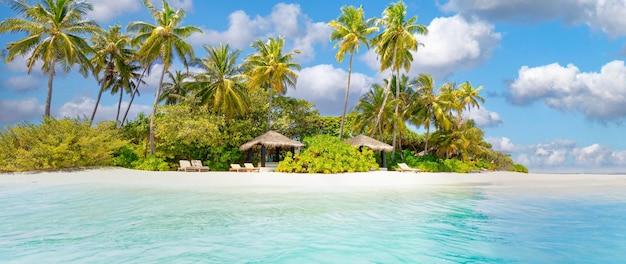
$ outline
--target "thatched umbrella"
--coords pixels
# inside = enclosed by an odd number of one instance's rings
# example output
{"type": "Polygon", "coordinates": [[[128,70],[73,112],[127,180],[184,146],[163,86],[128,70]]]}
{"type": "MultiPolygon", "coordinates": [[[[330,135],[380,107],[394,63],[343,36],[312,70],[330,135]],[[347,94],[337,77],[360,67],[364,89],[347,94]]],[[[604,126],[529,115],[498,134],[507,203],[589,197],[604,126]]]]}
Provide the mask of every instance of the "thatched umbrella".
{"type": "Polygon", "coordinates": [[[360,147],[366,146],[374,151],[380,151],[381,153],[382,166],[380,167],[386,168],[386,161],[385,152],[389,152],[393,151],[393,146],[390,145],[365,135],[360,135],[348,140],[344,141],[344,143],[360,147]]]}
{"type": "Polygon", "coordinates": [[[255,147],[261,147],[261,155],[262,153],[261,162],[261,167],[265,167],[265,164],[267,148],[273,148],[277,149],[277,154],[279,148],[289,147],[293,149],[293,148],[297,148],[304,147],[304,144],[289,138],[275,131],[270,130],[266,133],[257,137],[246,143],[240,146],[241,151],[250,151],[255,147]]]}

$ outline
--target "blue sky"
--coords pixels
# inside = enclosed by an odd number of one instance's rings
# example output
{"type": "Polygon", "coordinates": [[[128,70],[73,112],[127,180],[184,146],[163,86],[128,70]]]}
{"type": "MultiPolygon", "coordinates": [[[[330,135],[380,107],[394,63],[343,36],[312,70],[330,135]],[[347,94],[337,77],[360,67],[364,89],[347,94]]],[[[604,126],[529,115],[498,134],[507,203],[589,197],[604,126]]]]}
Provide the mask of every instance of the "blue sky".
{"type": "MultiPolygon", "coordinates": [[[[533,172],[626,172],[626,130],[624,123],[626,116],[626,68],[624,61],[626,54],[626,2],[619,0],[554,0],[550,1],[502,0],[419,0],[406,2],[409,16],[418,15],[418,23],[428,26],[430,34],[417,37],[424,44],[416,54],[409,76],[414,77],[421,73],[431,74],[439,85],[447,81],[470,82],[475,86],[483,86],[482,94],[487,102],[479,109],[473,109],[468,113],[486,133],[486,138],[496,149],[510,154],[514,161],[524,164],[533,172]]],[[[379,17],[389,2],[377,0],[347,1],[210,1],[170,0],[171,6],[183,8],[188,14],[184,24],[198,26],[204,30],[204,34],[191,36],[188,41],[196,47],[197,56],[204,56],[202,46],[226,43],[244,51],[243,57],[250,52],[249,46],[254,40],[281,35],[287,39],[287,49],[299,48],[303,53],[295,58],[302,65],[296,89],[289,90],[287,95],[313,101],[322,115],[340,115],[347,72],[347,60],[339,65],[334,56],[336,52],[329,40],[330,28],[325,24],[338,16],[342,5],[363,6],[367,17],[379,17]]],[[[24,59],[19,58],[12,62],[0,65],[0,128],[24,121],[37,122],[43,114],[47,80],[37,68],[27,76],[24,59]]],[[[76,117],[91,114],[99,86],[93,77],[84,78],[76,71],[55,76],[52,104],[52,115],[76,117]]],[[[90,0],[95,9],[88,16],[105,27],[118,22],[124,27],[132,20],[153,21],[140,0],[90,0]]],[[[354,106],[359,96],[367,91],[372,83],[381,82],[388,73],[379,73],[375,53],[364,48],[355,59],[349,107],[354,106]]],[[[156,65],[139,98],[133,103],[132,116],[141,111],[149,112],[161,66],[156,65]]],[[[118,97],[104,94],[97,116],[97,120],[114,119],[118,97]]],[[[16,15],[3,2],[0,6],[0,15],[3,19],[16,15]]],[[[4,46],[19,36],[4,34],[0,36],[0,45],[4,46]]]]}

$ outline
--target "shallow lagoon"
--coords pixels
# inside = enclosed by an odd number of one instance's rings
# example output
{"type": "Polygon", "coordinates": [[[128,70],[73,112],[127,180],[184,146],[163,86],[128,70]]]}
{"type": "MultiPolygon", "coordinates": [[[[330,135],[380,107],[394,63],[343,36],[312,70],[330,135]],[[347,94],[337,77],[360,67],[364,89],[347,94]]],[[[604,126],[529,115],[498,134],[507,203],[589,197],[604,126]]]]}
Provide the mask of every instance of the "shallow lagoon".
{"type": "Polygon", "coordinates": [[[123,186],[112,184],[86,184],[46,185],[34,183],[9,183],[0,186],[0,263],[173,263],[348,263],[621,263],[626,257],[626,188],[608,186],[518,187],[482,185],[447,185],[404,188],[344,188],[322,189],[292,188],[218,188],[214,189],[123,186]]]}

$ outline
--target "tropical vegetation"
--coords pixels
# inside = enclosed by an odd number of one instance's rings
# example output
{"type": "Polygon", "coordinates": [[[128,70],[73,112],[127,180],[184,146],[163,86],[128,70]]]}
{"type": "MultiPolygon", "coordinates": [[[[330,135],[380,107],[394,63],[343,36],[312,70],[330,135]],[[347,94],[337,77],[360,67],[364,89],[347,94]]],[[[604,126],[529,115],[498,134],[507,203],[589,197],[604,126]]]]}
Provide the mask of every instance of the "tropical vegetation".
{"type": "Polygon", "coordinates": [[[426,171],[510,170],[527,172],[526,168],[513,162],[508,155],[493,150],[484,139],[484,132],[468,117],[468,112],[484,103],[480,86],[476,87],[467,81],[462,83],[448,82],[438,85],[430,75],[407,76],[420,43],[416,36],[427,34],[426,27],[417,23],[417,16],[408,18],[405,4],[401,1],[389,5],[382,13],[382,18],[366,18],[362,7],[346,6],[341,8],[339,17],[327,23],[333,30],[329,38],[337,49],[336,58],[339,63],[350,55],[342,116],[320,116],[313,103],[285,96],[285,92],[296,87],[300,65],[294,59],[300,50],[285,50],[285,38],[278,36],[255,40],[250,46],[255,52],[241,59],[242,52],[224,44],[203,47],[206,56],[196,59],[194,49],[185,39],[194,32],[201,33],[198,27],[182,25],[186,13],[181,9],[175,10],[164,0],[159,11],[149,0],[142,0],[155,22],[133,21],[125,29],[117,24],[106,30],[83,17],[92,7],[84,1],[61,0],[41,0],[33,6],[22,0],[13,0],[8,3],[19,15],[0,22],[0,33],[27,33],[25,38],[6,44],[5,62],[10,62],[18,56],[26,56],[29,71],[38,60],[49,77],[45,116],[39,124],[21,124],[0,130],[0,171],[47,170],[111,165],[144,170],[169,170],[177,167],[178,159],[201,159],[214,171],[228,169],[229,164],[260,160],[260,153],[253,153],[252,157],[238,149],[240,145],[269,130],[275,130],[290,138],[303,141],[306,146],[298,155],[282,149],[278,170],[288,172],[327,173],[366,171],[378,168],[382,158],[369,149],[352,147],[340,141],[344,137],[365,134],[391,144],[394,150],[386,159],[390,169],[403,162],[426,171]],[[50,96],[57,62],[67,72],[75,65],[84,74],[91,74],[98,84],[98,97],[90,118],[56,119],[50,116],[50,96]],[[388,71],[388,78],[372,85],[348,113],[347,108],[353,57],[362,47],[373,48],[380,58],[380,72],[388,71]],[[162,65],[151,114],[127,118],[130,107],[155,64],[162,65]],[[119,97],[116,120],[92,124],[101,98],[106,90],[119,97]],[[122,97],[130,93],[129,105],[122,116],[122,97]],[[173,69],[176,58],[185,69],[173,69]],[[425,133],[419,134],[410,127],[423,128],[425,133]]]}

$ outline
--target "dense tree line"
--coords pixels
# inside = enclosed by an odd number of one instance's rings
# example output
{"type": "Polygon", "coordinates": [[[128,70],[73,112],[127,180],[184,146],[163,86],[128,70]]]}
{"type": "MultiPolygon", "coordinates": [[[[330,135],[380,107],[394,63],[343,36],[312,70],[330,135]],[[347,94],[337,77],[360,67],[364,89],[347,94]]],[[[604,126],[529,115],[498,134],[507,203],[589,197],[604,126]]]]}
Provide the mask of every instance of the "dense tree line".
{"type": "MultiPolygon", "coordinates": [[[[182,26],[186,13],[181,9],[175,10],[164,0],[159,10],[149,0],[142,0],[154,22],[134,21],[126,25],[126,33],[118,23],[105,29],[83,17],[93,8],[88,2],[69,0],[41,0],[32,5],[23,0],[15,0],[7,2],[18,15],[0,22],[0,33],[25,33],[26,37],[6,45],[5,61],[10,62],[18,56],[26,56],[29,72],[38,60],[42,62],[42,71],[48,75],[48,87],[43,126],[51,124],[50,109],[56,65],[67,72],[76,66],[82,74],[93,76],[99,84],[98,96],[88,123],[92,125],[102,94],[108,92],[119,95],[118,109],[114,126],[122,134],[129,145],[115,154],[120,164],[133,164],[123,159],[151,159],[141,167],[166,168],[162,164],[184,158],[202,159],[217,169],[226,168],[229,163],[242,161],[245,156],[236,149],[240,144],[270,129],[301,140],[312,135],[325,134],[342,138],[363,133],[391,143],[394,148],[390,164],[408,157],[431,156],[444,159],[455,159],[474,166],[482,162],[491,169],[511,168],[513,164],[507,156],[493,151],[483,139],[484,133],[462,114],[485,101],[479,94],[482,87],[475,88],[468,81],[458,85],[451,82],[435,87],[433,78],[424,74],[412,77],[400,73],[407,73],[420,44],[416,36],[429,33],[425,26],[417,23],[417,16],[407,17],[406,5],[401,1],[389,5],[382,13],[381,18],[365,18],[362,7],[345,6],[337,19],[327,23],[334,30],[329,38],[338,49],[336,59],[341,62],[347,53],[350,59],[343,111],[341,117],[321,117],[309,102],[283,96],[289,88],[295,88],[301,66],[292,59],[300,50],[285,51],[285,39],[279,36],[256,40],[250,45],[254,52],[245,58],[240,58],[241,52],[227,45],[203,46],[206,56],[196,59],[194,49],[184,38],[201,30],[194,26],[182,26]],[[362,45],[375,50],[380,60],[380,72],[389,71],[389,77],[380,84],[374,84],[369,92],[364,94],[351,112],[347,113],[347,96],[349,92],[353,57],[362,45]],[[142,114],[132,121],[126,116],[152,66],[157,63],[162,65],[151,114],[147,117],[142,114]],[[409,124],[427,130],[423,137],[410,130],[409,124]],[[130,95],[130,102],[122,115],[122,103],[124,94],[130,95]],[[170,70],[175,60],[183,64],[184,70],[170,70]],[[200,69],[192,73],[188,70],[190,66],[200,69]]],[[[15,134],[10,129],[2,134],[6,138],[15,134]]],[[[73,120],[79,125],[85,120],[73,120]]]]}

